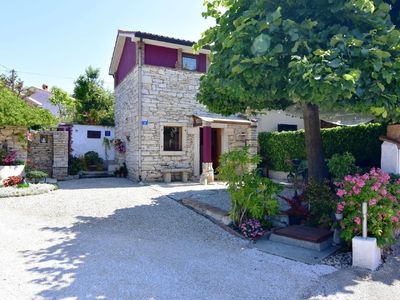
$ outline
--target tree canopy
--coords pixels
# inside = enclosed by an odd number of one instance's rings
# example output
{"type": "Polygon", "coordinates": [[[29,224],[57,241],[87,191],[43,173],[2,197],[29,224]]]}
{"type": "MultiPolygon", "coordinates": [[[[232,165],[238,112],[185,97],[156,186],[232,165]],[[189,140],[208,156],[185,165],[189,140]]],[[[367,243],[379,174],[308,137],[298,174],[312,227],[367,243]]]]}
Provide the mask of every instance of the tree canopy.
{"type": "Polygon", "coordinates": [[[57,106],[59,114],[60,120],[64,122],[69,122],[73,121],[75,114],[75,99],[71,97],[68,93],[60,88],[56,87],[52,87],[51,90],[51,95],[49,98],[49,100],[52,104],[57,106]]]}
{"type": "MultiPolygon", "coordinates": [[[[314,130],[314,138],[310,138],[306,148],[311,148],[311,140],[316,146],[321,140],[317,138],[319,130],[318,107],[373,113],[387,119],[395,120],[400,118],[399,98],[400,92],[400,32],[392,23],[390,14],[391,6],[382,0],[231,0],[205,0],[206,11],[203,15],[216,19],[216,25],[205,32],[197,46],[199,48],[207,44],[211,46],[211,63],[208,73],[202,77],[198,95],[198,99],[212,110],[219,113],[228,114],[249,110],[282,109],[294,103],[303,106],[306,132],[314,130]]],[[[320,149],[318,164],[323,162],[320,149]]],[[[315,160],[308,160],[310,165],[315,160]]]]}
{"type": "Polygon", "coordinates": [[[36,129],[49,127],[57,124],[57,120],[48,110],[31,106],[29,105],[14,92],[9,89],[2,84],[0,84],[0,125],[19,126],[36,129]]]}
{"type": "Polygon", "coordinates": [[[76,99],[76,112],[75,121],[82,124],[114,125],[114,95],[103,87],[103,82],[99,79],[100,75],[100,69],[95,69],[89,66],[86,70],[84,75],[80,75],[75,82],[73,97],[76,99]]]}

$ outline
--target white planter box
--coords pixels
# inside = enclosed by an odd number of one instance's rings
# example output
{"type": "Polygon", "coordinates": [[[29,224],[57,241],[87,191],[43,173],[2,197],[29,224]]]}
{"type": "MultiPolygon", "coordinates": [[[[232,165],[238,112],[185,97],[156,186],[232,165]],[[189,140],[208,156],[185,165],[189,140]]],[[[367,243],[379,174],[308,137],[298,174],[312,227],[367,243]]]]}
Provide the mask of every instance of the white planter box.
{"type": "Polygon", "coordinates": [[[269,178],[272,179],[280,181],[287,181],[287,177],[289,173],[289,172],[280,171],[270,170],[269,169],[268,175],[269,173],[269,178]]]}
{"type": "Polygon", "coordinates": [[[25,165],[16,165],[14,166],[0,166],[0,180],[3,180],[11,176],[18,176],[23,174],[25,165]]]}

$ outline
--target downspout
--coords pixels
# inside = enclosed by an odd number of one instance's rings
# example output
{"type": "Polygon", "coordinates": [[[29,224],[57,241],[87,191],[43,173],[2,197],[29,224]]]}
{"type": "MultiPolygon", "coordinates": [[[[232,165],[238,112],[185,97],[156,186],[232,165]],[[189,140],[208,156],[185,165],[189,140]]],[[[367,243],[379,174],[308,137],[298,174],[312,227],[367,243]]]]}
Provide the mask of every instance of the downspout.
{"type": "Polygon", "coordinates": [[[139,48],[138,67],[138,121],[138,173],[139,174],[138,178],[141,183],[142,180],[142,142],[141,144],[142,138],[142,85],[142,76],[143,54],[143,38],[140,38],[139,48]]]}

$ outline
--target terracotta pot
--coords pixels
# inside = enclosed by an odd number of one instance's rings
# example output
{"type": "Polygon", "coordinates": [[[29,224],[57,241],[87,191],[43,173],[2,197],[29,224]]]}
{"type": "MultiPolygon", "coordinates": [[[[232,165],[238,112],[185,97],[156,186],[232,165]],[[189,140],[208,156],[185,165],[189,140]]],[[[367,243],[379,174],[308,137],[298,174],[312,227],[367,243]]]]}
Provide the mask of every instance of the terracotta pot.
{"type": "Polygon", "coordinates": [[[400,124],[391,124],[387,126],[387,137],[392,140],[399,141],[400,143],[400,124]]]}

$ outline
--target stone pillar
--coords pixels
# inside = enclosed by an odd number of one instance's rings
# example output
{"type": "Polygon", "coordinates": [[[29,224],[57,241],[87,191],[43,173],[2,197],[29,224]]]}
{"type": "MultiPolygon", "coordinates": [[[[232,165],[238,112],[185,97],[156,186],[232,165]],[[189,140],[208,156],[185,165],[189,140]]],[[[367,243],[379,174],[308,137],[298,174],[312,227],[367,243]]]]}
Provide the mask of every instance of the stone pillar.
{"type": "Polygon", "coordinates": [[[60,180],[65,179],[68,175],[68,132],[64,131],[57,131],[53,133],[53,178],[60,180]]]}
{"type": "Polygon", "coordinates": [[[207,126],[203,127],[203,143],[202,164],[202,174],[200,178],[200,183],[205,184],[212,183],[214,180],[214,172],[212,160],[212,129],[210,126],[207,126]]]}

